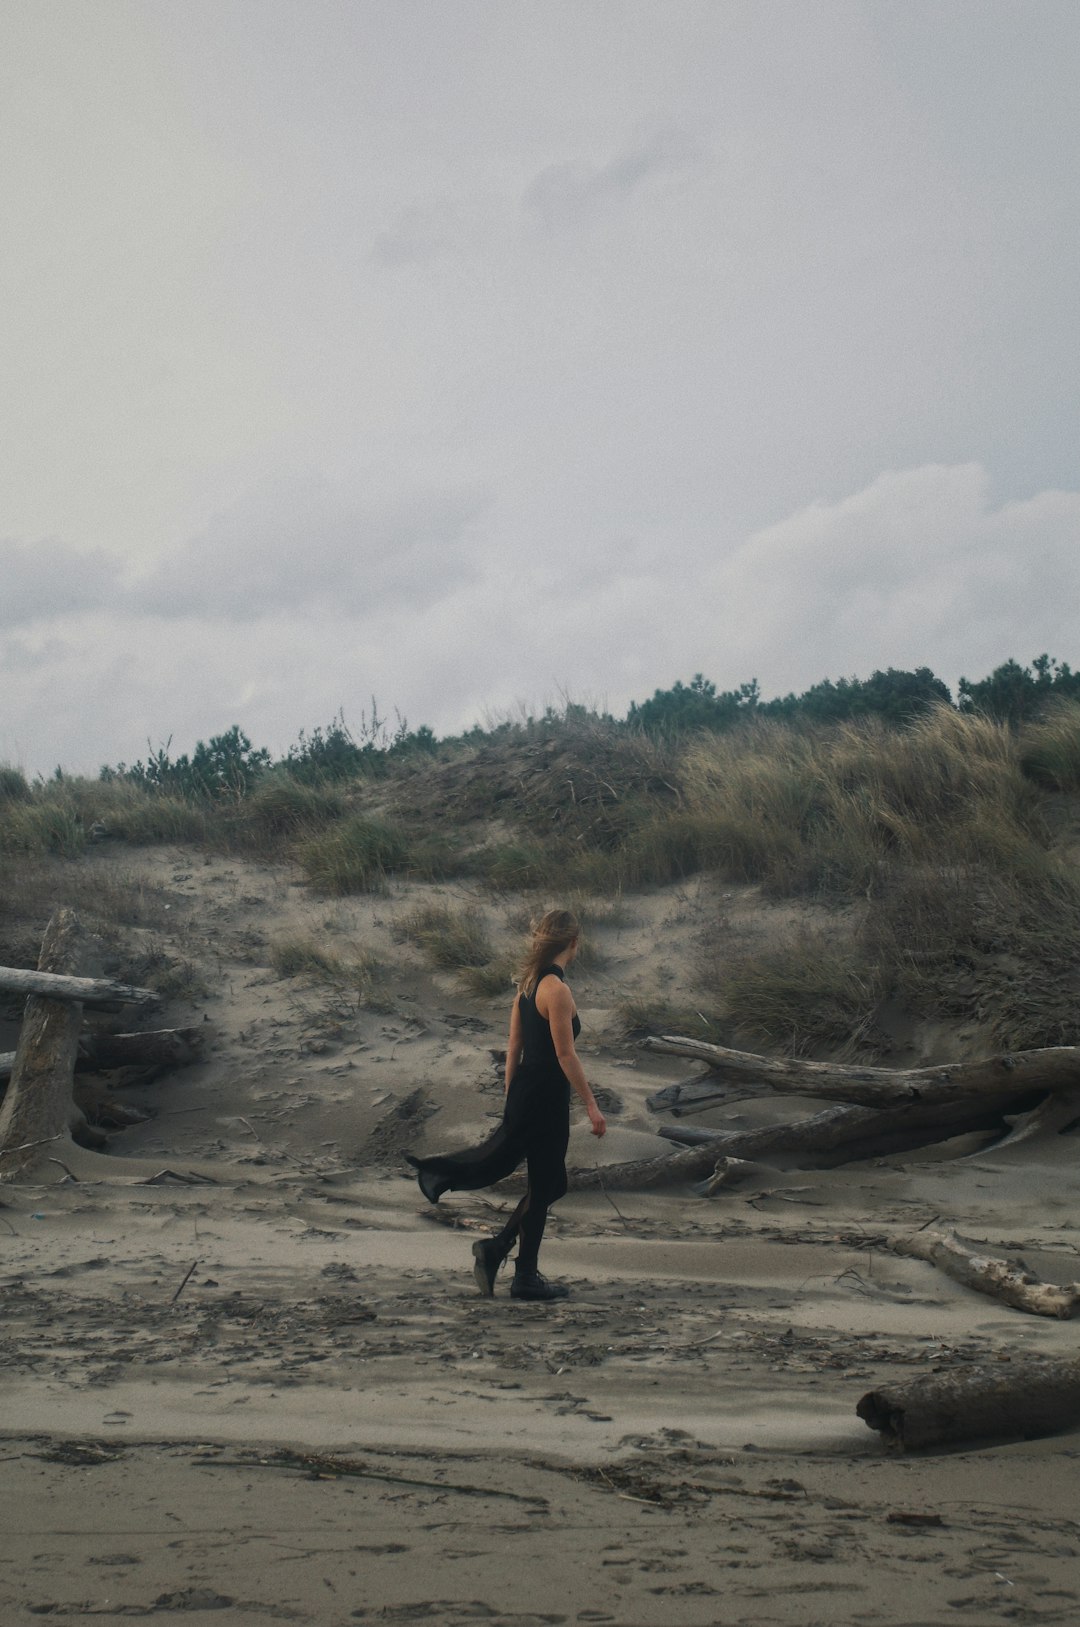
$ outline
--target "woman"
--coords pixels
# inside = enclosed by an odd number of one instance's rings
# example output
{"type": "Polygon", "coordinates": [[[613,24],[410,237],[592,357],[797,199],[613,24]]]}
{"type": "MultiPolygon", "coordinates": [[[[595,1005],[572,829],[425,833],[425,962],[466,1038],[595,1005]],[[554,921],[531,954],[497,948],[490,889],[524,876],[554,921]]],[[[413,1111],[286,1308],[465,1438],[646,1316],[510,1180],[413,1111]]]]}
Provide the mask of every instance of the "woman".
{"type": "Polygon", "coordinates": [[[474,1190],[492,1185],[527,1161],[528,1180],[524,1196],[501,1232],[473,1244],[474,1274],[482,1294],[491,1297],[499,1268],[517,1240],[518,1250],[511,1294],[514,1299],[548,1301],[567,1297],[567,1287],[546,1280],[538,1270],[538,1256],[549,1207],[567,1191],[565,1156],[568,1142],[570,1089],[574,1090],[586,1106],[593,1135],[604,1136],[606,1125],[574,1047],[581,1027],[565,974],[580,948],[580,926],[570,910],[551,910],[538,922],[519,980],[519,990],[511,1012],[505,1075],[505,1102],[502,1122],[484,1144],[458,1154],[420,1159],[406,1153],[406,1160],[416,1169],[421,1192],[435,1204],[446,1190],[474,1190]]]}

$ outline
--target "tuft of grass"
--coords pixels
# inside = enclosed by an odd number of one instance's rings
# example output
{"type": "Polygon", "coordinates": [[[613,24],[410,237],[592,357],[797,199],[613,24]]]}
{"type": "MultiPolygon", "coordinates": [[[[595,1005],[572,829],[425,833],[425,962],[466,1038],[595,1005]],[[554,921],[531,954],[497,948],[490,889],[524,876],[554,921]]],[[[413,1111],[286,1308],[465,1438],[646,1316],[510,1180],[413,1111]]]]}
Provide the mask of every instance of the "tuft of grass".
{"type": "Polygon", "coordinates": [[[472,866],[479,877],[496,893],[508,893],[534,890],[550,886],[561,868],[550,844],[525,838],[500,842],[481,848],[473,855],[472,866]]]}
{"type": "Polygon", "coordinates": [[[306,841],[299,850],[300,862],[313,885],[324,893],[341,894],[384,891],[388,875],[407,868],[410,848],[405,834],[399,827],[365,815],[354,815],[339,822],[323,834],[306,841]]]}
{"type": "Polygon", "coordinates": [[[0,763],[0,804],[15,802],[25,802],[31,799],[31,789],[22,771],[11,765],[0,763]]]}
{"type": "Polygon", "coordinates": [[[512,997],[515,986],[516,963],[510,955],[498,955],[483,965],[462,967],[459,971],[459,978],[464,987],[477,998],[493,998],[505,995],[508,1000],[512,997]]]}
{"type": "Polygon", "coordinates": [[[702,1002],[702,1009],[671,1001],[660,995],[637,993],[625,996],[618,1004],[616,1012],[628,1035],[665,1034],[698,1039],[720,1044],[726,1042],[723,1022],[717,1015],[709,1013],[702,1002]]]}
{"type": "Polygon", "coordinates": [[[1020,766],[1024,774],[1037,784],[1059,792],[1080,792],[1080,704],[1071,701],[1059,703],[1046,711],[1040,719],[1025,726],[1019,736],[1018,750],[1020,766]]]}
{"type": "Polygon", "coordinates": [[[16,802],[8,805],[0,829],[0,848],[10,853],[36,856],[51,854],[70,858],[79,855],[86,845],[86,832],[81,822],[70,806],[52,800],[46,801],[16,802]]]}
{"type": "Polygon", "coordinates": [[[344,817],[347,805],[340,791],[327,786],[302,783],[285,772],[272,772],[259,781],[251,793],[236,806],[234,817],[234,836],[242,844],[275,847],[305,835],[312,835],[344,817]]]}
{"type": "Polygon", "coordinates": [[[373,952],[352,944],[350,954],[342,955],[329,950],[312,938],[281,939],[270,947],[271,964],[281,977],[301,977],[340,988],[355,988],[361,996],[368,991],[379,970],[379,962],[373,952]]]}
{"type": "Polygon", "coordinates": [[[400,941],[410,942],[421,948],[435,966],[445,970],[475,972],[490,965],[494,959],[494,949],[482,913],[474,905],[456,909],[444,904],[433,903],[419,906],[399,917],[394,926],[395,937],[400,941]]]}
{"type": "Polygon", "coordinates": [[[766,1043],[793,1055],[804,1055],[827,1048],[833,1056],[872,1053],[874,1023],[884,992],[881,972],[856,946],[837,944],[833,937],[819,932],[806,932],[779,946],[750,953],[725,964],[718,989],[725,1018],[736,1038],[742,1042],[766,1043]]]}

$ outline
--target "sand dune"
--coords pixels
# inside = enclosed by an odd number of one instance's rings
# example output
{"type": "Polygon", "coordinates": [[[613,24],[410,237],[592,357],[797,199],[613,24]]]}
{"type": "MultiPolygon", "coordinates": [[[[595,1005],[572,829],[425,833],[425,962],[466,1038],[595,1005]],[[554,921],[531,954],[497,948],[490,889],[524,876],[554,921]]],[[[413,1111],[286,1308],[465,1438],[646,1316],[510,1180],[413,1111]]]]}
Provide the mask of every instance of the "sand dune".
{"type": "MultiPolygon", "coordinates": [[[[1076,1326],[1014,1313],[874,1244],[887,1229],[942,1217],[1057,1282],[1080,1276],[1075,1134],[995,1152],[976,1143],[827,1172],[757,1169],[735,1190],[706,1201],[684,1192],[570,1195],[556,1210],[543,1267],[572,1286],[572,1298],[551,1308],[478,1297],[468,1247],[514,1199],[500,1192],[425,1204],[400,1159],[401,1148],[448,1146],[483,1132],[500,1110],[498,1067],[510,994],[478,1001],[401,940],[394,927],[419,890],[325,904],[279,868],[171,851],[119,858],[105,851],[87,863],[138,877],[155,901],[152,923],[127,932],[132,957],[166,947],[190,975],[169,1016],[207,1025],[203,1061],[131,1094],[157,1117],[114,1138],[106,1155],[77,1150],[0,1193],[1,1621],[14,1627],[38,1620],[372,1623],[885,1624],[1080,1620],[1075,1483],[1080,1434],[893,1458],[855,1416],[855,1401],[874,1385],[950,1363],[1076,1352],[1076,1326]],[[365,994],[273,972],[272,945],[301,935],[367,950],[377,964],[365,994]]],[[[663,1148],[644,1098],[688,1069],[676,1059],[647,1056],[623,1035],[615,1010],[627,992],[686,985],[700,932],[719,901],[706,882],[626,901],[619,923],[597,926],[598,963],[575,974],[588,1073],[612,1098],[611,1133],[601,1144],[575,1125],[571,1161],[619,1161],[663,1148]]],[[[711,1123],[745,1123],[787,1110],[776,1100],[713,1109],[711,1123]]],[[[481,899],[495,933],[512,942],[512,909],[481,899]]],[[[422,895],[472,897],[447,886],[422,895]]]]}

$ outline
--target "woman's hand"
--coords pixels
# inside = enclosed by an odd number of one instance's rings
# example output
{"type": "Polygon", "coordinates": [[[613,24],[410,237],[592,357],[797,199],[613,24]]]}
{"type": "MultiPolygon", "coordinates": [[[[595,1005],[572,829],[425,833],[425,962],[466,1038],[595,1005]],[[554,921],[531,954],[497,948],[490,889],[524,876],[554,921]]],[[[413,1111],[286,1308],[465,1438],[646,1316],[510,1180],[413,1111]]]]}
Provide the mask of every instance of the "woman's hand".
{"type": "Polygon", "coordinates": [[[591,1131],[596,1137],[603,1137],[606,1131],[606,1120],[603,1114],[594,1102],[588,1109],[591,1131]]]}

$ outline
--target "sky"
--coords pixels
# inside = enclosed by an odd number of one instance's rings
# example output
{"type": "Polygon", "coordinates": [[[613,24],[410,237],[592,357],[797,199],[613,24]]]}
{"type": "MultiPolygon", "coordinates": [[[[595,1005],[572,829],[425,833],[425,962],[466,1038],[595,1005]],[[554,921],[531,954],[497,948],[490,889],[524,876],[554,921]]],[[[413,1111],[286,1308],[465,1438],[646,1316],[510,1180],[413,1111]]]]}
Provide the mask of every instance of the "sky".
{"type": "Polygon", "coordinates": [[[236,724],[275,752],[340,712],[355,725],[372,707],[443,734],[569,700],[614,711],[700,671],[724,690],[756,677],[767,696],[881,668],[929,666],[950,684],[1046,652],[1080,666],[1080,6],[1066,0],[164,0],[0,0],[0,758],[31,773],[94,772],[170,740],[176,752],[236,724]]]}

